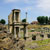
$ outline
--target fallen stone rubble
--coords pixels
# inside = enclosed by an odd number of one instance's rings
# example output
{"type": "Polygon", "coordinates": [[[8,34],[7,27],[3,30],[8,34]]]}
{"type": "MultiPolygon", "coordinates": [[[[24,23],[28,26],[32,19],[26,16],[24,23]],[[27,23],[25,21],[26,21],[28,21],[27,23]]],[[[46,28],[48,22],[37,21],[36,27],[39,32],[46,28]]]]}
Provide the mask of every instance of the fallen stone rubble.
{"type": "Polygon", "coordinates": [[[13,38],[13,35],[10,35],[6,33],[1,33],[0,36],[0,50],[24,50],[24,45],[25,47],[24,43],[25,45],[24,41],[16,39],[13,38]]]}

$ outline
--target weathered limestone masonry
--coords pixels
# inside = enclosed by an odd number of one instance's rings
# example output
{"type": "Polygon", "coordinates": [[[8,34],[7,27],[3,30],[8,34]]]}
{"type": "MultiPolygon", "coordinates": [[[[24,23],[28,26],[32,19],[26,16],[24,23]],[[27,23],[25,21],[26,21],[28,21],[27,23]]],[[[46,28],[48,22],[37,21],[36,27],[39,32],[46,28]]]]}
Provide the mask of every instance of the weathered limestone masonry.
{"type": "Polygon", "coordinates": [[[24,23],[20,21],[20,10],[18,9],[13,9],[12,12],[8,17],[8,23],[9,27],[8,25],[10,33],[13,33],[14,34],[14,38],[20,38],[20,28],[22,24],[24,27],[24,37],[28,37],[27,28],[28,23],[26,22],[24,23]]]}

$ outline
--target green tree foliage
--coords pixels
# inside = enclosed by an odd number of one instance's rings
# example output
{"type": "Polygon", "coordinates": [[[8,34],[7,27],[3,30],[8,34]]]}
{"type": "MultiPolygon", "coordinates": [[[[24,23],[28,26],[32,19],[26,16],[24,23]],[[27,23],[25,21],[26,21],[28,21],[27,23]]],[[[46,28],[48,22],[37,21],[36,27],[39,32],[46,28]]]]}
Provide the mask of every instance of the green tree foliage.
{"type": "Polygon", "coordinates": [[[23,19],[22,22],[26,22],[26,19],[23,19]]]}
{"type": "Polygon", "coordinates": [[[49,20],[50,22],[50,18],[49,16],[49,20]]]}
{"type": "Polygon", "coordinates": [[[45,17],[43,15],[41,18],[41,24],[44,24],[45,22],[45,17]]]}
{"type": "Polygon", "coordinates": [[[49,16],[48,24],[50,24],[50,18],[49,16]]]}
{"type": "Polygon", "coordinates": [[[46,15],[46,24],[48,24],[48,17],[46,15]]]}
{"type": "Polygon", "coordinates": [[[0,22],[1,24],[1,20],[0,22]]]}
{"type": "Polygon", "coordinates": [[[37,18],[38,21],[41,25],[41,16],[40,16],[38,17],[37,18]]]}
{"type": "Polygon", "coordinates": [[[39,16],[38,18],[37,16],[37,21],[41,24],[48,24],[48,16],[39,16]]]}
{"type": "Polygon", "coordinates": [[[4,25],[6,22],[4,19],[1,19],[0,22],[1,23],[4,25]]]}

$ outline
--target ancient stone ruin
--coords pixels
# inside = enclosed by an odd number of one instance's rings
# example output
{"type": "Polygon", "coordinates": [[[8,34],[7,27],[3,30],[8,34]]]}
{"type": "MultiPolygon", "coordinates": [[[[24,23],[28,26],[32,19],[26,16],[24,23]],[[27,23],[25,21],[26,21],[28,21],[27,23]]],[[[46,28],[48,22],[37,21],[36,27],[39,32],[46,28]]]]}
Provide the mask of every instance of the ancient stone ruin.
{"type": "Polygon", "coordinates": [[[13,9],[9,16],[8,17],[8,21],[9,27],[8,25],[10,33],[13,33],[14,34],[14,38],[20,38],[20,28],[23,24],[24,28],[24,31],[23,29],[24,33],[24,38],[28,37],[27,28],[28,23],[26,22],[21,22],[20,19],[20,10],[18,9],[13,9]]]}

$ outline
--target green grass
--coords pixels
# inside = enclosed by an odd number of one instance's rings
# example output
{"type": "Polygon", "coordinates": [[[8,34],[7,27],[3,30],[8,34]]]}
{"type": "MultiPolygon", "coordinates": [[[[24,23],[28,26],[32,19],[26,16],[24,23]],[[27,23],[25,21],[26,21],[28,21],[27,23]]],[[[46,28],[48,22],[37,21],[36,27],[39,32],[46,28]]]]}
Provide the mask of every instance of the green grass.
{"type": "Polygon", "coordinates": [[[44,46],[37,48],[34,49],[26,48],[28,50],[50,50],[50,45],[46,46],[44,46]]]}
{"type": "Polygon", "coordinates": [[[26,44],[30,44],[37,43],[39,46],[44,45],[50,43],[50,39],[46,39],[46,40],[35,41],[29,42],[26,44]]]}
{"type": "Polygon", "coordinates": [[[39,46],[41,45],[44,45],[50,43],[50,39],[45,39],[47,40],[35,41],[39,46]]]}
{"type": "MultiPolygon", "coordinates": [[[[50,50],[50,45],[47,46],[43,46],[35,49],[32,49],[32,50],[50,50]]],[[[31,50],[31,49],[30,50],[31,50]]]]}
{"type": "Polygon", "coordinates": [[[50,43],[50,39],[45,39],[47,40],[38,41],[26,42],[27,46],[31,45],[32,44],[37,43],[39,47],[40,45],[40,48],[33,49],[26,47],[27,50],[42,50],[46,48],[48,48],[46,49],[50,48],[49,46],[47,47],[42,45],[48,45],[50,43]],[[41,47],[42,46],[44,47],[41,47]]]}

